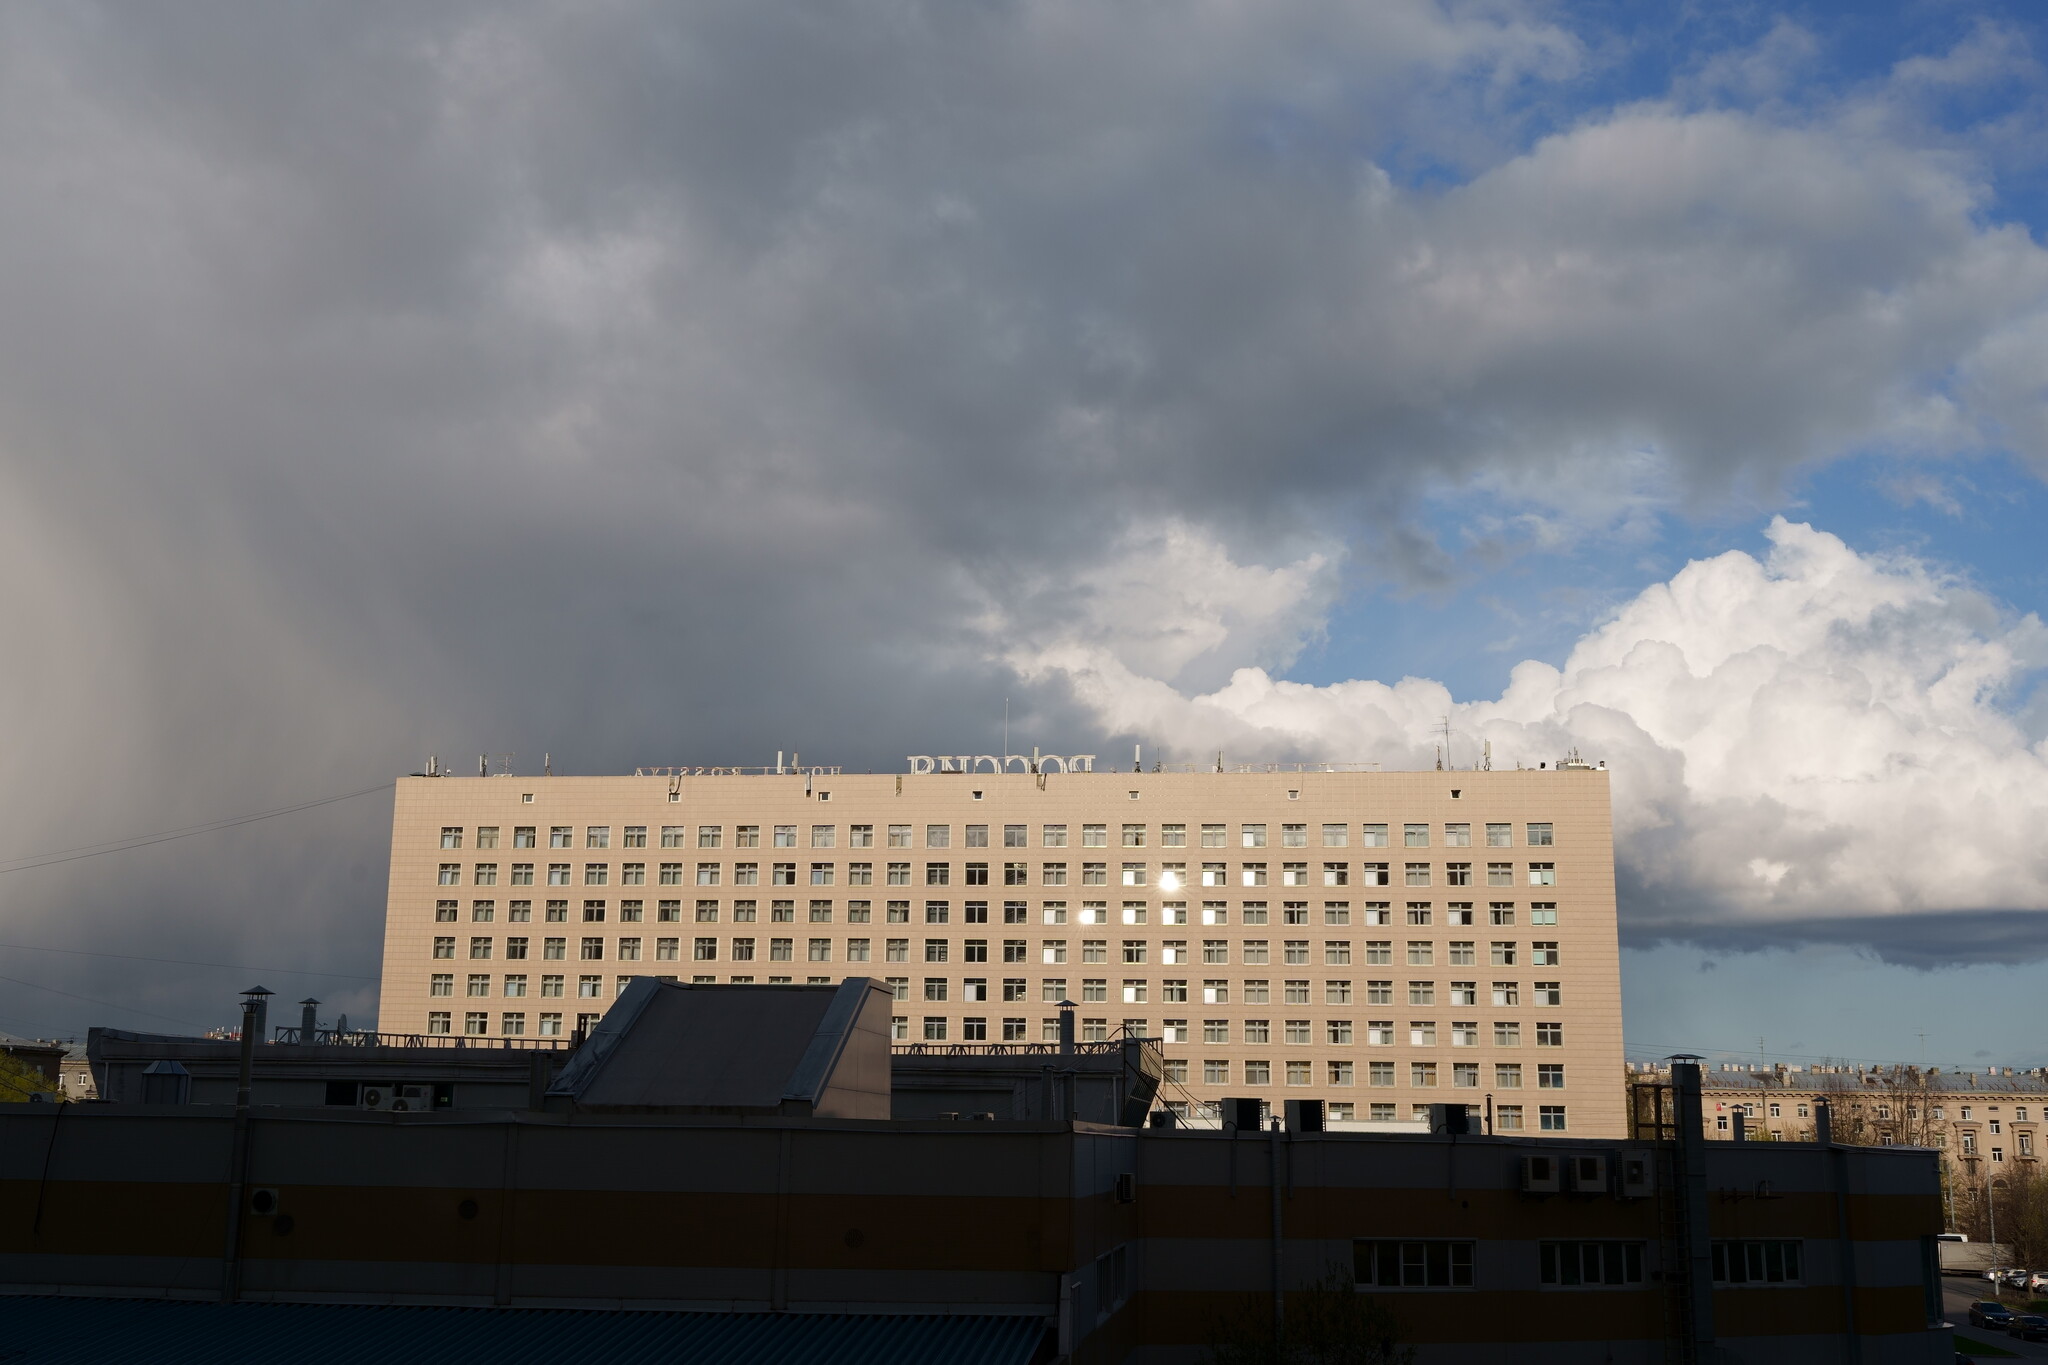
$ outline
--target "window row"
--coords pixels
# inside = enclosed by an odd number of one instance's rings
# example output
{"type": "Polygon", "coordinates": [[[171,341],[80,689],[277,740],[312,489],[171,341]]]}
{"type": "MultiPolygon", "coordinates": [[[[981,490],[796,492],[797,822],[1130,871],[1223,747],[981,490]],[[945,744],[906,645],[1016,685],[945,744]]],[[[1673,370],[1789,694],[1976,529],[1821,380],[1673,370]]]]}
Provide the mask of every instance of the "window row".
{"type": "MultiPolygon", "coordinates": [[[[952,862],[884,862],[879,883],[873,862],[769,862],[764,883],[761,862],[655,864],[656,884],[714,886],[731,885],[892,886],[1155,886],[1168,895],[1187,888],[1284,887],[1486,886],[1504,888],[1520,884],[1512,862],[1488,862],[1480,873],[1471,862],[1448,861],[1438,866],[1429,862],[1387,863],[1279,863],[1257,862],[1197,864],[1192,874],[1187,863],[1105,862],[963,862],[957,884],[952,862]]],[[[511,863],[477,862],[467,867],[471,885],[498,886],[502,870],[507,885],[611,885],[614,865],[608,862],[511,863]]],[[[1523,869],[1528,886],[1556,886],[1555,862],[1528,862],[1523,869]]],[[[648,885],[648,863],[630,861],[616,864],[619,885],[648,885]]],[[[439,863],[438,885],[464,885],[465,863],[439,863]]]]}
{"type": "MultiPolygon", "coordinates": [[[[1361,1288],[1458,1289],[1476,1287],[1474,1242],[1450,1240],[1407,1241],[1361,1240],[1354,1243],[1355,1279],[1361,1288]]],[[[1542,1286],[1561,1288],[1624,1288],[1645,1283],[1645,1242],[1618,1240],[1540,1241],[1537,1247],[1537,1279],[1542,1286]]],[[[1742,1286],[1801,1283],[1802,1242],[1792,1239],[1712,1242],[1712,1278],[1715,1285],[1742,1286]]]]}
{"type": "MultiPolygon", "coordinates": [[[[1143,939],[1015,939],[883,938],[806,938],[810,960],[833,961],[835,948],[850,962],[897,961],[1067,965],[1071,960],[1082,964],[1150,965],[1156,960],[1159,965],[1228,965],[1233,945],[1241,965],[1395,965],[1395,948],[1392,940],[1364,940],[1355,952],[1353,940],[1278,940],[1258,939],[1147,940],[1143,939]]],[[[1435,966],[1438,946],[1446,948],[1444,966],[1478,966],[1478,941],[1409,940],[1405,945],[1406,965],[1435,966]]],[[[726,939],[704,936],[691,940],[694,960],[718,961],[722,943],[733,957],[750,956],[756,937],[743,935],[726,939]]],[[[1559,942],[1535,939],[1526,946],[1526,965],[1545,968],[1562,965],[1559,942]]],[[[1487,950],[1490,966],[1518,966],[1525,950],[1517,941],[1490,941],[1487,950]]],[[[474,934],[467,939],[468,958],[489,959],[498,951],[496,937],[474,934]]],[[[526,958],[533,949],[534,937],[514,934],[502,940],[507,959],[526,958]]],[[[432,955],[439,960],[456,958],[460,936],[443,934],[432,940],[432,955]]],[[[1477,981],[1453,982],[1447,1003],[1477,1003],[1477,981]]],[[[1433,981],[1409,981],[1409,1003],[1435,1003],[1433,981]]],[[[567,935],[540,937],[542,956],[559,956],[570,940],[567,935]]],[[[602,957],[607,938],[588,934],[580,940],[587,953],[602,957]]],[[[1392,1004],[1392,980],[1368,982],[1368,989],[1385,991],[1368,999],[1392,1004]]],[[[616,940],[618,954],[637,953],[642,938],[627,935],[616,940]]],[[[793,937],[769,937],[770,944],[794,944],[793,937]]],[[[680,938],[657,938],[656,943],[677,944],[680,938]]],[[[585,916],[586,921],[602,921],[602,913],[585,916]]]]}
{"type": "MultiPolygon", "coordinates": [[[[838,848],[841,827],[835,824],[772,824],[769,847],[838,848]]],[[[658,847],[726,848],[726,826],[688,825],[661,825],[658,847]]],[[[909,824],[888,824],[883,846],[891,848],[954,848],[951,824],[923,825],[921,845],[913,843],[919,827],[909,824]]],[[[1031,847],[1031,825],[1020,823],[997,826],[1000,843],[992,845],[990,824],[964,824],[959,847],[1031,847]]],[[[576,825],[547,826],[547,847],[601,849],[613,847],[611,825],[585,825],[579,844],[576,825]]],[[[1154,838],[1150,823],[1120,822],[1115,846],[1130,848],[1147,847],[1154,838]]],[[[1358,847],[1390,847],[1393,825],[1383,821],[1358,825],[1358,847]]],[[[1483,847],[1514,847],[1514,822],[1481,822],[1483,847]]],[[[1451,822],[1441,825],[1440,842],[1445,848],[1474,846],[1473,823],[1451,822]]],[[[1401,847],[1431,847],[1433,826],[1426,821],[1399,824],[1401,847]]],[[[1077,847],[1111,847],[1111,823],[1080,823],[1077,847]]],[[[1278,823],[1276,847],[1309,847],[1310,823],[1278,823]]],[[[1229,823],[1199,824],[1197,847],[1232,847],[1229,823]]],[[[1157,847],[1190,847],[1188,824],[1167,822],[1157,826],[1157,847]]],[[[1253,848],[1268,847],[1268,823],[1238,823],[1236,846],[1253,848]]],[[[1320,847],[1351,847],[1351,825],[1325,822],[1318,827],[1320,847]]],[[[845,848],[876,847],[876,825],[855,823],[845,826],[845,848]]],[[[1069,847],[1069,824],[1047,823],[1038,826],[1038,847],[1069,847]]],[[[1523,843],[1534,848],[1554,844],[1553,822],[1525,822],[1523,843]]],[[[731,826],[731,847],[762,847],[762,825],[744,824],[731,826]]],[[[648,825],[624,825],[618,847],[648,847],[648,825]]],[[[540,826],[514,826],[511,848],[538,848],[540,826]]],[[[483,849],[499,848],[501,826],[476,826],[473,847],[483,849]]],[[[466,826],[440,828],[440,848],[462,849],[466,826]]]]}
{"type": "MultiPolygon", "coordinates": [[[[1184,1059],[1167,1059],[1164,1063],[1166,1081],[1181,1085],[1198,1083],[1207,1086],[1270,1084],[1270,1060],[1236,1063],[1226,1058],[1204,1058],[1198,1078],[1191,1071],[1191,1063],[1184,1059]]],[[[1482,1084],[1480,1063],[1460,1062],[1448,1064],[1449,1088],[1476,1089],[1482,1084]]],[[[1492,1088],[1496,1090],[1524,1089],[1524,1066],[1519,1063],[1494,1063],[1492,1088]]],[[[1443,1073],[1441,1064],[1430,1062],[1411,1063],[1408,1077],[1411,1088],[1436,1088],[1443,1073]]],[[[1392,1062],[1367,1063],[1367,1086],[1394,1086],[1400,1072],[1392,1062]]],[[[1563,1089],[1562,1068],[1539,1067],[1538,1088],[1563,1089]]],[[[1355,1068],[1355,1063],[1338,1060],[1327,1063],[1332,1068],[1355,1068]]],[[[1519,1122],[1500,1123],[1497,1110],[1496,1127],[1519,1128],[1519,1122]]],[[[1289,1061],[1290,1066],[1300,1067],[1312,1064],[1289,1061]]],[[[1394,1118],[1390,1111],[1383,1117],[1394,1118]]],[[[1356,1074],[1349,1069],[1342,1074],[1356,1074]]]]}
{"type": "MultiPolygon", "coordinates": [[[[1317,922],[1329,927],[1434,926],[1440,910],[1445,927],[1473,927],[1479,922],[1475,903],[1410,901],[1398,912],[1391,902],[1322,901],[1318,908],[1307,901],[1243,901],[1235,907],[1225,901],[1151,903],[1143,901],[1042,901],[1035,922],[1029,901],[969,900],[956,903],[949,900],[889,900],[882,903],[881,923],[952,924],[956,909],[961,924],[993,923],[1065,925],[1069,923],[1223,927],[1235,921],[1251,927],[1274,924],[1305,926],[1317,922]]],[[[727,902],[701,898],[694,901],[693,919],[700,923],[716,923],[728,912],[733,922],[752,922],[760,918],[760,900],[744,897],[727,902]]],[[[813,898],[803,903],[806,922],[830,924],[841,911],[835,900],[813,898]]],[[[1516,926],[1518,911],[1515,901],[1489,902],[1485,922],[1499,928],[1516,926]]],[[[842,904],[845,923],[875,923],[875,901],[851,898],[842,904]]],[[[1559,922],[1556,902],[1538,901],[1528,904],[1531,927],[1555,926],[1559,922]]],[[[770,921],[797,922],[797,899],[770,899],[770,921]]],[[[495,899],[471,900],[469,918],[474,922],[494,921],[499,903],[495,899]]],[[[462,917],[459,899],[438,899],[434,915],[438,922],[455,922],[462,917]]],[[[507,922],[530,922],[533,908],[531,899],[507,901],[507,922]]],[[[659,919],[668,923],[682,920],[682,899],[658,900],[659,919]]],[[[557,922],[569,918],[570,899],[546,900],[546,918],[557,922]]],[[[583,899],[585,918],[602,919],[607,900],[583,899]]],[[[645,901],[631,898],[619,901],[622,917],[642,913],[645,901]]]]}

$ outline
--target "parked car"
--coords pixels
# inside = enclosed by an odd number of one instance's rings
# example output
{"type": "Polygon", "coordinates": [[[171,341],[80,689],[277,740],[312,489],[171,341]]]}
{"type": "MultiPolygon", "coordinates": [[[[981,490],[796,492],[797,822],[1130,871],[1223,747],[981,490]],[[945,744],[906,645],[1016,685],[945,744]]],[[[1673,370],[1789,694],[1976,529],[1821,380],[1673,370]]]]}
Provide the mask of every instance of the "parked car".
{"type": "Polygon", "coordinates": [[[2007,1330],[2008,1335],[2029,1341],[2048,1341],[2048,1316],[2033,1314],[2015,1315],[2007,1330]]]}
{"type": "Polygon", "coordinates": [[[1978,1301],[1971,1304],[1968,1311],[1968,1319],[1971,1326],[2003,1330],[2009,1326],[2013,1315],[2009,1309],[1996,1301],[1978,1301]]]}
{"type": "Polygon", "coordinates": [[[2015,1289],[2027,1289],[2032,1272],[2025,1269],[2013,1269],[2007,1273],[2004,1282],[2006,1286],[2015,1289]]]}
{"type": "Polygon", "coordinates": [[[1984,1270],[1981,1274],[1981,1278],[1994,1283],[2002,1283],[2004,1278],[2009,1272],[2010,1268],[1999,1266],[1984,1270]]]}
{"type": "Polygon", "coordinates": [[[2023,1287],[2031,1291],[2037,1292],[2048,1289],[2048,1271],[2036,1271],[2029,1275],[2026,1283],[2023,1287]]]}

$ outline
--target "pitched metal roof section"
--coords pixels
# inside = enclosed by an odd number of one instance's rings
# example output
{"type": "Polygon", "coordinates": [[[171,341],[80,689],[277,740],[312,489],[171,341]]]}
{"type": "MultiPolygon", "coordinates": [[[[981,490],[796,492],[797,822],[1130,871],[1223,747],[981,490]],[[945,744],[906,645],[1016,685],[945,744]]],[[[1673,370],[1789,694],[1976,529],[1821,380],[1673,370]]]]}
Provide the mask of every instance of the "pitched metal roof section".
{"type": "Polygon", "coordinates": [[[0,1297],[0,1325],[9,1365],[98,1365],[111,1359],[165,1365],[212,1365],[228,1359],[268,1359],[300,1365],[351,1365],[369,1358],[392,1365],[825,1365],[1029,1365],[1047,1333],[1046,1320],[1032,1317],[672,1313],[205,1302],[57,1297],[0,1297]]]}
{"type": "MultiPolygon", "coordinates": [[[[893,1001],[893,993],[885,983],[864,976],[843,980],[787,1082],[784,1098],[819,1106],[852,1041],[863,1009],[873,996],[893,1001]]],[[[887,1008],[882,1011],[886,1023],[887,1008]]]]}
{"type": "Polygon", "coordinates": [[[640,976],[630,984],[546,1093],[582,1111],[817,1114],[861,1118],[889,1118],[889,1010],[893,994],[886,983],[859,976],[838,985],[678,983],[640,976]]]}

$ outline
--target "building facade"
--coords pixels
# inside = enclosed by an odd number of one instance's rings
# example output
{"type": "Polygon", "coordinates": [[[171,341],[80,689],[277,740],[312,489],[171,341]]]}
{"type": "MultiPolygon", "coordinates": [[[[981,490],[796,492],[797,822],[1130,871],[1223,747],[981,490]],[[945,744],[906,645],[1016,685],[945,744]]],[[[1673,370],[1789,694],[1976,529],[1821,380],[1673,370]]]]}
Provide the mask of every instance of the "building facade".
{"type": "MultiPolygon", "coordinates": [[[[637,1309],[723,1316],[728,1352],[739,1314],[836,1320],[840,1349],[801,1358],[848,1359],[863,1321],[986,1317],[1021,1327],[1027,1348],[1007,1360],[1080,1365],[1198,1365],[1221,1343],[1257,1349],[1275,1321],[1329,1310],[1329,1294],[1381,1307],[1422,1365],[1660,1365],[1671,1360],[1778,1364],[1947,1365],[1954,1357],[1934,1266],[1940,1213],[1934,1157],[1924,1150],[1794,1144],[1679,1143],[1112,1127],[1078,1122],[890,1120],[700,1113],[390,1113],[114,1103],[0,1108],[0,1271],[13,1348],[34,1302],[73,1297],[76,1334],[116,1316],[115,1298],[269,1303],[263,1352],[275,1356],[287,1304],[463,1307],[462,1320],[404,1318],[371,1349],[397,1359],[474,1359],[539,1358],[528,1334],[547,1319],[522,1311],[516,1347],[489,1309],[584,1310],[590,1338],[637,1309]]],[[[165,1358],[162,1337],[94,1359],[165,1358]]],[[[858,1358],[976,1360],[970,1353],[860,1352],[858,1358]]],[[[608,1358],[654,1358],[643,1339],[608,1358]]]]}
{"type": "Polygon", "coordinates": [[[1610,807],[1606,772],[1578,763],[1542,770],[1392,773],[1318,770],[848,774],[816,768],[577,777],[414,777],[397,782],[380,1024],[387,1031],[543,1039],[590,1028],[634,975],[707,983],[830,983],[852,974],[880,976],[895,989],[899,1043],[982,1045],[1056,1040],[1061,1002],[1072,1001],[1083,1042],[1132,1035],[1162,1038],[1169,1071],[1162,1099],[1193,1114],[1229,1095],[1325,1098],[1333,1119],[1407,1119],[1431,1103],[1465,1101],[1504,1134],[1622,1136],[1625,1118],[1610,807]]]}
{"type": "MultiPolygon", "coordinates": [[[[2048,1071],[1993,1067],[1971,1072],[1912,1066],[1802,1066],[1780,1065],[1707,1070],[1703,1084],[1703,1130],[1710,1139],[1733,1140],[1738,1122],[1747,1141],[1814,1141],[1816,1105],[1829,1104],[1834,1141],[1854,1145],[1928,1147],[1941,1153],[1950,1226],[1969,1225],[1980,1231],[1988,1192],[2037,1177],[2048,1136],[2048,1071]]],[[[1664,1076],[1663,1069],[1647,1065],[1637,1072],[1646,1080],[1664,1076]]]]}

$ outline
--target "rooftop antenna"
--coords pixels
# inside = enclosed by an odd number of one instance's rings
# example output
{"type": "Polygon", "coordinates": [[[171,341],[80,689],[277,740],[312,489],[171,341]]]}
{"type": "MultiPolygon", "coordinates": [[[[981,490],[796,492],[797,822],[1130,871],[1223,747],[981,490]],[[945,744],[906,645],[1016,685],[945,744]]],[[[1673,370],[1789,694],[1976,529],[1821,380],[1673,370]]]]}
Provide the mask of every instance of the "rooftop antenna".
{"type": "Polygon", "coordinates": [[[552,776],[551,753],[544,751],[544,776],[552,776]]]}
{"type": "Polygon", "coordinates": [[[1438,770],[1445,770],[1450,754],[1450,743],[1453,732],[1448,715],[1440,716],[1440,723],[1437,729],[1442,736],[1442,743],[1439,750],[1438,770]]]}
{"type": "Polygon", "coordinates": [[[479,764],[478,771],[479,777],[488,777],[488,763],[486,755],[479,755],[479,764]]]}
{"type": "Polygon", "coordinates": [[[1009,737],[1009,699],[1005,696],[1004,701],[1003,742],[1002,754],[1006,755],[1010,752],[1009,737]]]}
{"type": "Polygon", "coordinates": [[[1482,745],[1482,770],[1491,772],[1491,740],[1485,740],[1482,745]]]}

